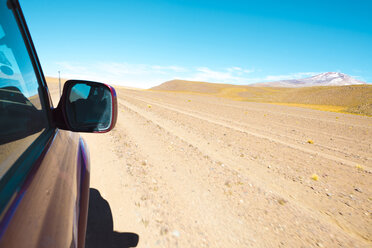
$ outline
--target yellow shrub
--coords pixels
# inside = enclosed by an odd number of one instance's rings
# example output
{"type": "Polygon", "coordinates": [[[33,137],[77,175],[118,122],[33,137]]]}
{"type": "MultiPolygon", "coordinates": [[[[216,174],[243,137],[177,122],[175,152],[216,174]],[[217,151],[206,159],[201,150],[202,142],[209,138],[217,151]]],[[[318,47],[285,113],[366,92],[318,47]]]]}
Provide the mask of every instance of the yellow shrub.
{"type": "Polygon", "coordinates": [[[319,180],[319,176],[318,175],[314,173],[311,177],[312,180],[317,181],[319,180]]]}
{"type": "Polygon", "coordinates": [[[364,170],[363,166],[362,166],[358,164],[357,163],[356,167],[358,170],[363,171],[364,171],[364,170]]]}

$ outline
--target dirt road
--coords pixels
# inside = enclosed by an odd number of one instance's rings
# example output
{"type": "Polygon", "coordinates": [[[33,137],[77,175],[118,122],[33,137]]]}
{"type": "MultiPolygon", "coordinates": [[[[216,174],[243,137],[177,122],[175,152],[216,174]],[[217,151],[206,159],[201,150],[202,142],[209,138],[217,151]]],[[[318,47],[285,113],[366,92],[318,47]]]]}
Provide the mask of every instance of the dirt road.
{"type": "Polygon", "coordinates": [[[116,128],[106,135],[82,134],[90,146],[91,160],[91,187],[97,189],[110,205],[112,211],[115,230],[119,232],[133,232],[139,235],[139,247],[372,247],[372,118],[368,117],[257,103],[239,102],[213,97],[172,93],[118,89],[119,103],[119,115],[116,128]]]}

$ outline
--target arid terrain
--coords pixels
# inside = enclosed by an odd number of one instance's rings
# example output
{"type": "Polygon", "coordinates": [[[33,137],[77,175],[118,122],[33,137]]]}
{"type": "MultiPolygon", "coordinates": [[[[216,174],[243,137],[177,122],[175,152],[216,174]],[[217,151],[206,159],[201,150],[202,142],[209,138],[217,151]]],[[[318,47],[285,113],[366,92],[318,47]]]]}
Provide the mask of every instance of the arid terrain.
{"type": "Polygon", "coordinates": [[[262,87],[260,83],[255,86],[247,85],[219,84],[204,82],[180,80],[172,80],[151,88],[155,90],[167,91],[192,94],[207,95],[211,95],[239,101],[258,102],[280,104],[305,107],[320,110],[330,111],[342,113],[351,113],[372,116],[372,84],[333,86],[294,87],[262,87]]]}
{"type": "MultiPolygon", "coordinates": [[[[114,229],[119,232],[132,232],[139,235],[139,247],[372,247],[372,117],[262,103],[236,101],[226,98],[196,94],[129,89],[116,87],[118,96],[118,120],[115,130],[106,134],[81,134],[89,145],[91,160],[91,187],[97,189],[110,206],[113,215],[114,229]]],[[[52,82],[51,91],[55,104],[58,100],[58,89],[52,82]]]]}

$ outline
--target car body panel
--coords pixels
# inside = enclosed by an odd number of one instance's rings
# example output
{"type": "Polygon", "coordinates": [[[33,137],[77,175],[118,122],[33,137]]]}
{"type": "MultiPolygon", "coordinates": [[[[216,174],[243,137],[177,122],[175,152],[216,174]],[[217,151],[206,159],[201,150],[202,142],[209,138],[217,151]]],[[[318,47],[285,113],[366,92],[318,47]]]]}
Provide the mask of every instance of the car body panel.
{"type": "Polygon", "coordinates": [[[89,157],[87,156],[85,144],[81,139],[79,134],[68,131],[58,130],[53,139],[37,169],[30,176],[26,181],[24,186],[20,192],[21,196],[15,209],[7,209],[12,212],[11,222],[0,224],[7,225],[6,229],[0,241],[0,247],[79,247],[84,247],[84,240],[78,240],[79,232],[85,239],[85,230],[78,229],[85,229],[87,211],[81,208],[84,212],[82,218],[80,218],[80,204],[87,205],[87,200],[89,197],[89,157]]]}
{"type": "Polygon", "coordinates": [[[90,159],[88,147],[83,138],[80,137],[79,151],[77,165],[80,172],[80,185],[79,206],[77,210],[79,218],[78,223],[78,247],[82,247],[81,248],[85,247],[85,241],[87,225],[88,213],[89,200],[90,184],[90,159]]]}

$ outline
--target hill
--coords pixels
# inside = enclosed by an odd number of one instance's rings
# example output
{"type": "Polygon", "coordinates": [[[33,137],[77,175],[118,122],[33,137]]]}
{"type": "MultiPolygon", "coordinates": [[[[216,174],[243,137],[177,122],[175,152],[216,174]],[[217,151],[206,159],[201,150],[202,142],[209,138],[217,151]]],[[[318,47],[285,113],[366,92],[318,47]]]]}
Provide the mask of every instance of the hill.
{"type": "Polygon", "coordinates": [[[235,87],[235,85],[226,84],[222,84],[203,82],[196,81],[178,80],[172,80],[163,83],[159,85],[152,88],[151,87],[152,90],[173,91],[185,91],[197,93],[206,93],[208,94],[213,93],[217,93],[222,89],[228,87],[235,87]]]}

